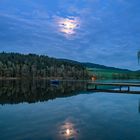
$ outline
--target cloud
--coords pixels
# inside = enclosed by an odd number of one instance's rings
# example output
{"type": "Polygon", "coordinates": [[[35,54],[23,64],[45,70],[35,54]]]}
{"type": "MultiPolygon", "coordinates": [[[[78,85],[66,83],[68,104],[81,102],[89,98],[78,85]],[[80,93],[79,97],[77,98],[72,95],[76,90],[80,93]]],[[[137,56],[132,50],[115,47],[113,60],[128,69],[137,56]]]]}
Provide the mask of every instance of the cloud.
{"type": "Polygon", "coordinates": [[[54,16],[54,24],[58,34],[62,35],[68,39],[72,40],[73,39],[74,39],[77,34],[77,31],[80,27],[80,19],[77,17],[69,17],[63,18],[65,17],[54,16]]]}
{"type": "Polygon", "coordinates": [[[108,2],[99,0],[64,0],[60,1],[56,0],[49,1],[21,1],[15,0],[12,4],[11,0],[7,0],[6,2],[2,1],[0,3],[0,51],[17,51],[25,53],[32,52],[42,54],[47,54],[51,56],[72,59],[80,61],[98,63],[106,65],[135,69],[137,68],[136,63],[137,62],[135,54],[139,48],[140,41],[139,39],[140,35],[139,30],[140,32],[140,22],[139,15],[140,11],[138,5],[138,1],[135,0],[134,2],[121,0],[111,1],[108,2]]]}

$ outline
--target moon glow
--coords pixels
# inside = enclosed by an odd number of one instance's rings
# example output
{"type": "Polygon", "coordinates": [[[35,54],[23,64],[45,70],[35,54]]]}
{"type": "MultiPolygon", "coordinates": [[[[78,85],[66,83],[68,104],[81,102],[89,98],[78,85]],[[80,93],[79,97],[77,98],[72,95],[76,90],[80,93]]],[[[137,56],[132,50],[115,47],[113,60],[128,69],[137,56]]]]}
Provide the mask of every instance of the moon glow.
{"type": "Polygon", "coordinates": [[[78,19],[76,18],[61,18],[61,20],[60,18],[58,22],[59,30],[59,31],[67,35],[72,35],[76,33],[76,29],[78,29],[80,25],[80,23],[78,19]]]}

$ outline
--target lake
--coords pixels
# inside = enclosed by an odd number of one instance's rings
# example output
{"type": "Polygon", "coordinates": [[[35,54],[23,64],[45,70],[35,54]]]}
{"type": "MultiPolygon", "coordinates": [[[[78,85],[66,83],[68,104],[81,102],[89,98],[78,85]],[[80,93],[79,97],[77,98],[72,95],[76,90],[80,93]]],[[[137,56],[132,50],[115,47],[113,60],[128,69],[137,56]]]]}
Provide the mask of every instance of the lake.
{"type": "Polygon", "coordinates": [[[0,81],[0,140],[140,140],[140,94],[133,94],[111,93],[90,92],[86,91],[86,82],[63,82],[58,85],[52,85],[47,81],[43,80],[37,81],[12,80],[10,81],[0,81]]]}

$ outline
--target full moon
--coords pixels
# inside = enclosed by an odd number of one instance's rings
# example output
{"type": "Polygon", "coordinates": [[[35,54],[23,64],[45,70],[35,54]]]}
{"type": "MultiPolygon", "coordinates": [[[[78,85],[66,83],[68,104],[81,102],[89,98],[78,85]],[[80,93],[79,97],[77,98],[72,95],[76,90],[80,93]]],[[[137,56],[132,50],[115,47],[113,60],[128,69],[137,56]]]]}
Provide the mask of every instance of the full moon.
{"type": "Polygon", "coordinates": [[[67,35],[71,35],[76,33],[76,29],[78,29],[80,25],[80,23],[78,19],[76,18],[61,18],[58,20],[59,30],[59,31],[67,35]]]}

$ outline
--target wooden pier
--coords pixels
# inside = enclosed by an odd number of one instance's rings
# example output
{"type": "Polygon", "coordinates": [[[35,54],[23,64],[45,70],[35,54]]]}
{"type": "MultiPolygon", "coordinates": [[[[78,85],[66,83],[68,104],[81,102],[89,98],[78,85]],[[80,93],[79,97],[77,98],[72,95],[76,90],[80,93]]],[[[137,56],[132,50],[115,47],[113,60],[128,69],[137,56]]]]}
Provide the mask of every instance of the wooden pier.
{"type": "Polygon", "coordinates": [[[88,82],[87,85],[87,90],[99,92],[109,92],[124,93],[131,93],[140,94],[140,83],[110,83],[94,82],[88,82]],[[135,90],[131,90],[131,87],[139,87],[139,90],[133,91],[135,90]],[[121,89],[123,88],[125,87],[125,89],[121,89]],[[101,87],[103,88],[100,88],[101,87]]]}

